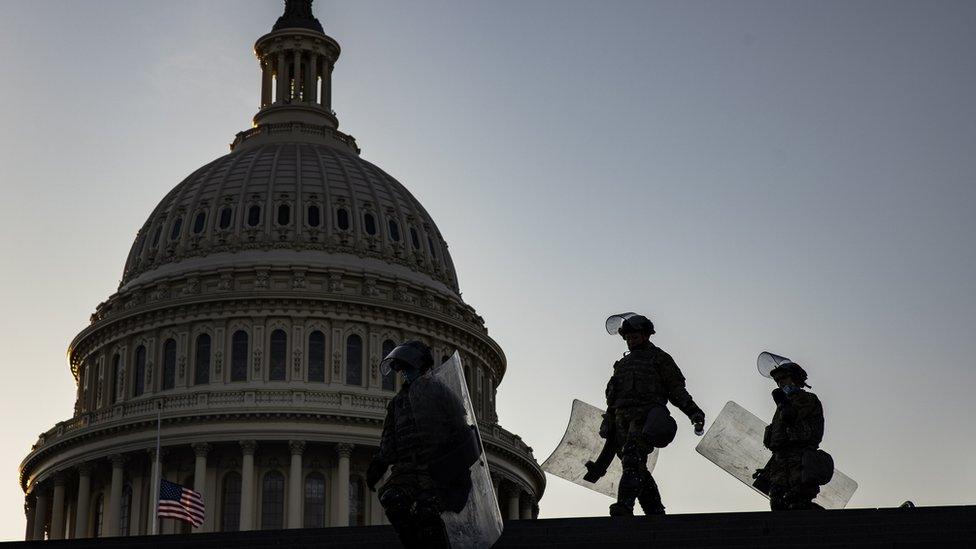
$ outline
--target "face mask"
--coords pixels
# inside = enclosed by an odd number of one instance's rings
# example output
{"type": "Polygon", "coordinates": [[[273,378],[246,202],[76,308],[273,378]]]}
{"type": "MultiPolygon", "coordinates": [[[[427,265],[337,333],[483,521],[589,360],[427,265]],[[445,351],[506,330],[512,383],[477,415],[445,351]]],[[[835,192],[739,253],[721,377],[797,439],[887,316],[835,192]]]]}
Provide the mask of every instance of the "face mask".
{"type": "Polygon", "coordinates": [[[793,385],[787,385],[782,388],[784,392],[788,395],[792,395],[800,390],[799,388],[793,385]]]}

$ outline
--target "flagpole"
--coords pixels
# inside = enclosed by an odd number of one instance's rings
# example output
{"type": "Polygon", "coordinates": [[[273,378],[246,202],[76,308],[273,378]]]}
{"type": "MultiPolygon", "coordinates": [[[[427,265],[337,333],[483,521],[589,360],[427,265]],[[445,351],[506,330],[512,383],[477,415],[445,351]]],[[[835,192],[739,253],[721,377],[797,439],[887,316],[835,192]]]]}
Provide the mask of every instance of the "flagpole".
{"type": "Polygon", "coordinates": [[[160,464],[161,462],[160,447],[161,415],[162,401],[157,401],[157,431],[156,436],[155,459],[153,474],[153,510],[152,535],[158,535],[158,511],[160,487],[160,464]]]}

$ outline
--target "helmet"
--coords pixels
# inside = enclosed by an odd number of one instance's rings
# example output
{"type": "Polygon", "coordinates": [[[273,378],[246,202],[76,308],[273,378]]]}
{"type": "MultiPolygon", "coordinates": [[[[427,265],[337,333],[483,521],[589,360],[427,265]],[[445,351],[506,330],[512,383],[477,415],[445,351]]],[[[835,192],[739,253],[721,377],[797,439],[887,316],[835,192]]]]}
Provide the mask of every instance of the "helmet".
{"type": "Polygon", "coordinates": [[[618,334],[622,336],[628,333],[636,332],[640,332],[647,335],[651,335],[655,333],[653,324],[647,317],[631,312],[611,315],[606,322],[606,328],[609,334],[618,334]]]}
{"type": "Polygon", "coordinates": [[[410,340],[394,348],[380,363],[380,368],[383,375],[387,375],[392,371],[399,371],[407,369],[416,369],[423,373],[431,368],[434,362],[430,347],[418,340],[410,340]]]}
{"type": "Polygon", "coordinates": [[[793,380],[802,386],[810,387],[805,383],[808,376],[804,369],[789,358],[778,355],[768,352],[762,352],[757,359],[757,367],[761,375],[768,378],[774,379],[781,376],[791,376],[793,380]]]}

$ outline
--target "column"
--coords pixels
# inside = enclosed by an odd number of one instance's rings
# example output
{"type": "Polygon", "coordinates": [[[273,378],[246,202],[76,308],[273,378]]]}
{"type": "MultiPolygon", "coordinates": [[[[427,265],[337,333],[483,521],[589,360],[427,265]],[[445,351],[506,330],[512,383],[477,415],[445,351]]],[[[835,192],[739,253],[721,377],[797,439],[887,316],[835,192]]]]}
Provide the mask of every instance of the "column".
{"type": "Polygon", "coordinates": [[[533,510],[535,503],[534,499],[531,495],[527,493],[523,493],[521,499],[521,514],[520,519],[525,520],[529,520],[533,519],[533,510]]]}
{"type": "Polygon", "coordinates": [[[36,486],[34,490],[36,492],[35,517],[33,525],[33,540],[44,540],[44,529],[47,517],[49,498],[48,494],[36,486]]]}
{"type": "Polygon", "coordinates": [[[49,539],[56,540],[64,539],[65,535],[65,522],[64,518],[65,498],[65,479],[63,473],[57,473],[54,478],[54,485],[53,502],[51,523],[49,531],[49,539]]]}
{"type": "Polygon", "coordinates": [[[287,103],[287,93],[289,77],[285,57],[285,52],[281,51],[278,55],[277,70],[277,84],[276,103],[280,105],[287,103]]]}
{"type": "Polygon", "coordinates": [[[92,464],[88,463],[83,463],[77,467],[79,477],[76,508],[75,529],[74,538],[85,538],[89,537],[89,514],[91,494],[90,490],[91,482],[92,464]]]}
{"type": "Polygon", "coordinates": [[[310,53],[310,58],[307,67],[305,79],[306,79],[305,90],[305,102],[312,104],[316,103],[317,85],[317,53],[310,53]]]}
{"type": "Polygon", "coordinates": [[[300,49],[296,49],[294,52],[294,58],[293,62],[294,66],[293,72],[294,74],[294,82],[292,90],[293,95],[292,96],[294,102],[300,102],[302,99],[301,95],[302,93],[302,82],[301,59],[302,53],[300,49]]]}
{"type": "MultiPolygon", "coordinates": [[[[210,445],[206,443],[196,443],[191,445],[195,455],[194,482],[193,490],[201,494],[206,506],[210,500],[205,490],[206,482],[207,456],[210,450],[210,445]]],[[[193,527],[192,531],[196,533],[204,531],[204,527],[193,527]]],[[[213,502],[210,502],[210,509],[207,515],[215,511],[212,507],[213,502]]]]}
{"type": "Polygon", "coordinates": [[[253,503],[255,498],[254,489],[254,455],[257,445],[256,441],[250,440],[240,442],[242,450],[242,487],[240,515],[240,531],[248,531],[253,529],[253,503]]]}
{"type": "Polygon", "coordinates": [[[302,524],[301,505],[303,488],[302,484],[302,455],[306,445],[304,441],[291,440],[289,444],[291,455],[291,461],[289,475],[288,504],[288,513],[287,528],[301,528],[302,524]]]}
{"type": "Polygon", "coordinates": [[[109,504],[104,516],[103,529],[108,537],[114,537],[119,535],[119,524],[121,513],[121,505],[123,485],[123,468],[126,460],[124,455],[119,454],[114,454],[109,457],[112,467],[112,472],[109,497],[109,504]]]}
{"type": "Polygon", "coordinates": [[[519,492],[518,488],[513,486],[508,493],[508,498],[507,519],[512,520],[518,520],[520,517],[520,507],[519,492]]]}
{"type": "Polygon", "coordinates": [[[269,62],[265,57],[261,61],[262,74],[261,97],[261,108],[265,108],[271,104],[272,94],[272,71],[269,62]]]}
{"type": "Polygon", "coordinates": [[[33,540],[34,521],[36,517],[35,512],[36,506],[32,496],[28,495],[25,501],[24,507],[26,518],[26,527],[24,537],[25,542],[33,540]]]}
{"type": "Polygon", "coordinates": [[[337,480],[337,505],[338,521],[337,526],[349,526],[349,492],[350,470],[350,458],[353,448],[353,444],[339,443],[337,446],[338,461],[337,480]]]}
{"type": "Polygon", "coordinates": [[[331,62],[330,64],[327,59],[323,61],[323,67],[321,83],[320,100],[322,106],[331,111],[331,77],[332,69],[331,62]]]}

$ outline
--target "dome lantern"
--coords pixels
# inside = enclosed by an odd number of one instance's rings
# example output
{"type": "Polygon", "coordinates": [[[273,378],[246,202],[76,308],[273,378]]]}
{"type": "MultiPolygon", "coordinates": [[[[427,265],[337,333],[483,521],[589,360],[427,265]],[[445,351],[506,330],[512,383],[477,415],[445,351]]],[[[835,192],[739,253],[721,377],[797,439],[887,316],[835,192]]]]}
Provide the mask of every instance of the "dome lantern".
{"type": "Polygon", "coordinates": [[[286,0],[284,14],[278,18],[271,32],[259,38],[255,44],[254,51],[262,70],[260,102],[260,109],[254,117],[252,129],[237,134],[231,150],[247,142],[247,146],[282,140],[295,141],[297,137],[304,141],[337,143],[358,153],[359,149],[352,137],[338,131],[338,120],[332,108],[332,72],[340,53],[339,44],[323,32],[323,28],[312,12],[312,0],[286,0]]]}

